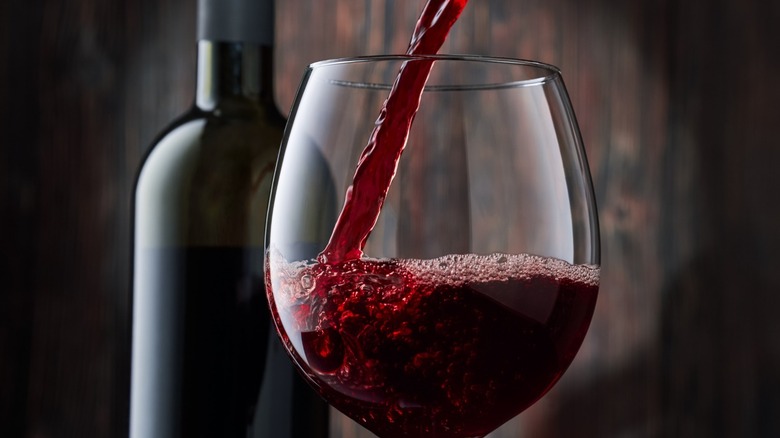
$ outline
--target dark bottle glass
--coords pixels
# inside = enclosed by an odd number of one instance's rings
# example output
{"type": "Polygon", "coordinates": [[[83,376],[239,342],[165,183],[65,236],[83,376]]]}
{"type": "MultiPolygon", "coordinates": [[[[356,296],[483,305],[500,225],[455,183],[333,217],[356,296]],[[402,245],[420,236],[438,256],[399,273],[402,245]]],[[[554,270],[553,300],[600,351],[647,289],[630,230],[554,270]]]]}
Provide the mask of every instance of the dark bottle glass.
{"type": "Polygon", "coordinates": [[[273,0],[199,0],[197,89],[194,106],[164,131],[150,150],[138,175],[135,194],[132,369],[130,437],[135,438],[206,437],[327,437],[328,408],[295,371],[271,325],[263,284],[264,228],[271,183],[285,121],[274,104],[272,81],[273,0]]]}

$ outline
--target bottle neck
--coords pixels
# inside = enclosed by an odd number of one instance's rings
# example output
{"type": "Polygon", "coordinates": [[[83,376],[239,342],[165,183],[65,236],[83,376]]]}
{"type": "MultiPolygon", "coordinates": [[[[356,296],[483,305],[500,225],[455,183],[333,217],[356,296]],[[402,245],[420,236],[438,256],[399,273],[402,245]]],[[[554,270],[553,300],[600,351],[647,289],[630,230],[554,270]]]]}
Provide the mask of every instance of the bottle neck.
{"type": "Polygon", "coordinates": [[[202,111],[213,111],[225,103],[234,102],[238,103],[242,102],[273,106],[273,50],[271,46],[245,42],[218,42],[201,39],[198,43],[196,94],[195,106],[202,111]]]}

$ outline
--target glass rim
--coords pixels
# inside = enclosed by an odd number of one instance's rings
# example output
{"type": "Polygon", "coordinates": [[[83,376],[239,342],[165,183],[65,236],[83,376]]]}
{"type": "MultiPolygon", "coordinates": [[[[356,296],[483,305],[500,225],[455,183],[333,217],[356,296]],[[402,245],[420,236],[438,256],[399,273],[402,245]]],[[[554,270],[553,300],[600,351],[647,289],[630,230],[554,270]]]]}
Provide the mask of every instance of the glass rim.
{"type": "MultiPolygon", "coordinates": [[[[511,88],[531,86],[537,86],[560,80],[562,76],[561,70],[557,66],[539,61],[516,58],[479,55],[457,54],[418,55],[400,54],[384,54],[382,55],[367,55],[326,59],[310,63],[307,67],[307,71],[313,71],[328,67],[334,67],[344,65],[389,61],[402,62],[415,60],[420,61],[439,61],[476,62],[486,64],[493,64],[532,68],[538,70],[542,73],[529,78],[509,81],[502,83],[493,83],[480,85],[454,86],[450,85],[438,86],[426,86],[425,91],[443,91],[455,89],[482,89],[511,88]]],[[[332,81],[340,85],[364,88],[389,89],[392,84],[361,83],[346,81],[332,81]]]]}

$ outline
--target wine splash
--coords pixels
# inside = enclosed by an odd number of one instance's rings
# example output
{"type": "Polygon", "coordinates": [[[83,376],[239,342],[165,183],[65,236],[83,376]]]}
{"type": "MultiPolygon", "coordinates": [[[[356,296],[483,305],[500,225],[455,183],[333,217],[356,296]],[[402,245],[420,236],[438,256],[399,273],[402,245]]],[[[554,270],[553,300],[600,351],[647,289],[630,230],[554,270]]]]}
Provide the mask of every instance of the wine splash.
{"type": "MultiPolygon", "coordinates": [[[[419,107],[422,94],[434,61],[430,60],[405,61],[399,72],[377,120],[376,125],[359,160],[351,186],[347,190],[344,206],[335,226],[328,244],[317,259],[322,263],[333,264],[362,257],[363,247],[377,221],[384,201],[396,172],[399,160],[404,149],[416,113],[419,107]]],[[[451,28],[463,11],[468,0],[430,0],[425,6],[417,23],[407,51],[407,55],[429,55],[436,54],[444,42],[451,28]]]]}

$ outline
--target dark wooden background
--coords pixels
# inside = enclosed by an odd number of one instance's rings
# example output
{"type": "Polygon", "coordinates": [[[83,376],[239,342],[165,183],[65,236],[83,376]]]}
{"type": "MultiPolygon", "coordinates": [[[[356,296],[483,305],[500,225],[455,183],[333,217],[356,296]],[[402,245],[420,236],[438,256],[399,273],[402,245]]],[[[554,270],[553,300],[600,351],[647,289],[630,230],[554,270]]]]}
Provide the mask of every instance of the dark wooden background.
{"type": "MultiPolygon", "coordinates": [[[[472,0],[444,51],[539,59],[561,66],[578,116],[592,167],[602,229],[603,283],[592,330],[570,372],[543,401],[507,426],[500,436],[551,437],[653,437],[657,436],[780,437],[780,115],[780,3],[776,0],[472,0]]],[[[191,103],[194,82],[195,0],[5,0],[0,3],[0,417],[1,437],[118,437],[126,435],[128,405],[130,213],[134,173],[154,134],[191,103]]],[[[284,0],[277,7],[277,99],[281,109],[288,109],[303,67],[310,61],[330,57],[403,51],[423,0],[284,0]]]]}

